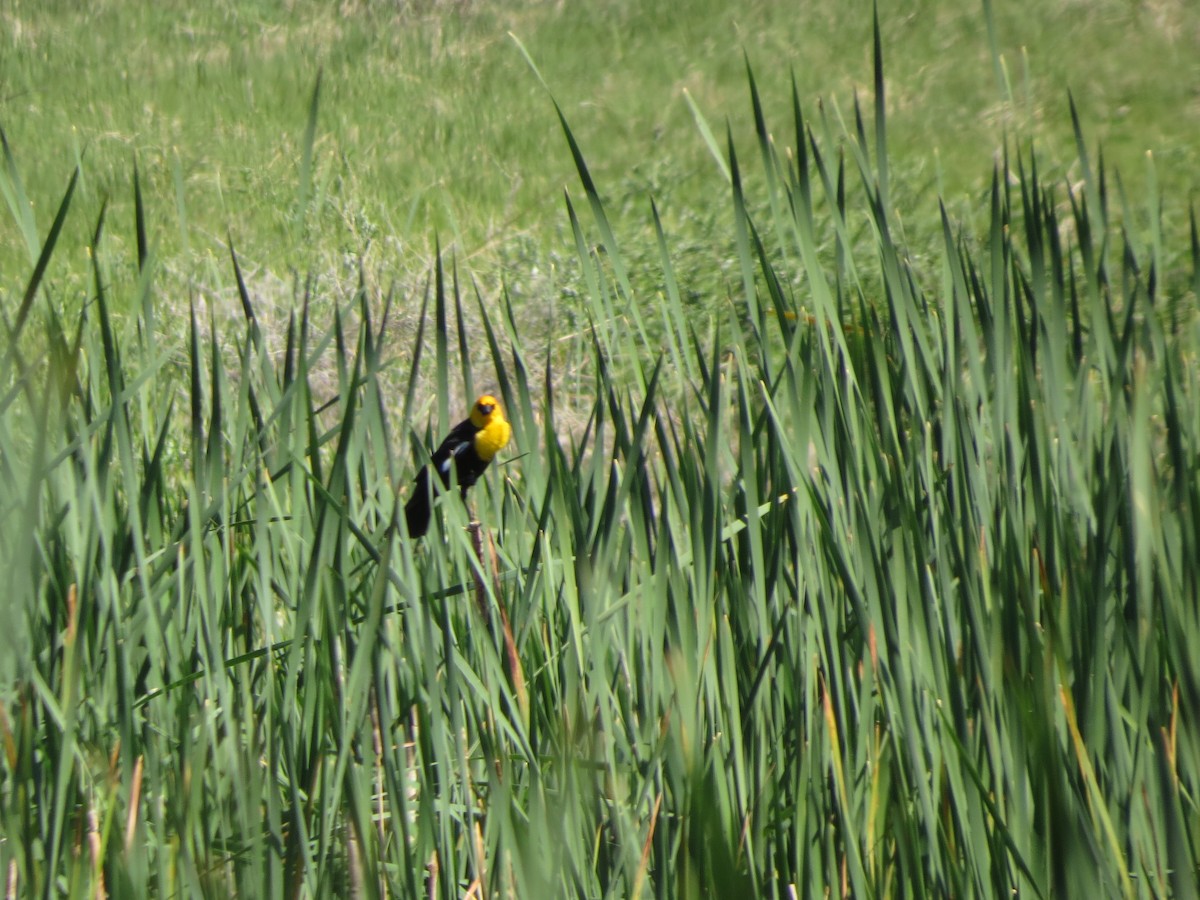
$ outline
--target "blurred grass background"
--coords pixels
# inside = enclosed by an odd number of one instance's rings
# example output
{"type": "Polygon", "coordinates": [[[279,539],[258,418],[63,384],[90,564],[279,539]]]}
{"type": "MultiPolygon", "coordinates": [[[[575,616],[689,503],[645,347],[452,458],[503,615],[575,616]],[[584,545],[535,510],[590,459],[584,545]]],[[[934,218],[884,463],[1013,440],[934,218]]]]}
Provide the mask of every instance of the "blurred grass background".
{"type": "MultiPolygon", "coordinates": [[[[204,286],[230,234],[253,281],[266,285],[294,270],[339,279],[364,251],[374,268],[402,278],[427,271],[435,234],[477,273],[519,280],[570,241],[561,231],[561,191],[573,178],[552,108],[507,33],[522,40],[568,114],[616,217],[627,211],[652,248],[645,196],[653,191],[668,231],[696,248],[699,289],[712,290],[717,258],[729,258],[728,219],[710,201],[721,182],[692,122],[684,91],[713,122],[748,128],[743,54],[763,73],[763,102],[768,113],[788,113],[788,72],[794,72],[801,97],[849,109],[853,94],[869,89],[871,4],[603,0],[586,4],[558,2],[384,2],[377,0],[133,4],[112,0],[87,3],[6,1],[0,9],[0,118],[43,234],[69,172],[80,162],[82,175],[70,236],[72,247],[86,246],[87,225],[106,198],[118,221],[130,221],[132,160],[140,165],[158,255],[169,276],[204,286]],[[298,191],[309,100],[319,70],[323,73],[310,197],[302,210],[298,191]]],[[[1073,90],[1088,132],[1127,178],[1142,179],[1142,154],[1156,152],[1168,200],[1194,191],[1200,156],[1200,7],[1180,0],[1057,0],[992,4],[919,1],[880,4],[881,35],[889,63],[890,152],[905,222],[932,222],[937,190],[963,218],[977,210],[1005,133],[1036,141],[1051,175],[1073,157],[1065,91],[1073,90]]],[[[6,216],[0,223],[0,274],[18,279],[29,252],[6,216]]],[[[132,260],[132,249],[114,234],[114,263],[132,260]]],[[[914,244],[937,242],[937,230],[915,225],[914,244]]]]}

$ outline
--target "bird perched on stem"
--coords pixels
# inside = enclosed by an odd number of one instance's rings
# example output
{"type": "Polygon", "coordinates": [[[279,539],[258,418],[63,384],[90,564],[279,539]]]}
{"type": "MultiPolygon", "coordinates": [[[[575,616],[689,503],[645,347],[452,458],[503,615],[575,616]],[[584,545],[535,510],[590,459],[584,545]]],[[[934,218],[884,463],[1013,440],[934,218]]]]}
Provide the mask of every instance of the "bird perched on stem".
{"type": "MultiPolygon", "coordinates": [[[[468,417],[453,428],[432,455],[432,467],[437,471],[444,487],[449,488],[453,464],[461,494],[465,498],[467,488],[474,484],[494,457],[510,441],[511,429],[496,398],[490,395],[483,395],[477,399],[468,417]]],[[[416,538],[423,536],[427,531],[430,519],[433,490],[429,482],[429,466],[424,466],[417,475],[413,492],[405,506],[405,514],[409,536],[416,538]]]]}

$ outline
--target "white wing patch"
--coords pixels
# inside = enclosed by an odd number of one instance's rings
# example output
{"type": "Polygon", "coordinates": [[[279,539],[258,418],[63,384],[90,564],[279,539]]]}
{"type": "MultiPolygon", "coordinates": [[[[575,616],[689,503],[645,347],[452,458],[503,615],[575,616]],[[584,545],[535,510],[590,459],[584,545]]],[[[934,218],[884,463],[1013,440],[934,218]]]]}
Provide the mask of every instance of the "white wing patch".
{"type": "Polygon", "coordinates": [[[471,440],[464,440],[454,445],[449,451],[447,458],[443,461],[439,467],[439,471],[444,474],[448,474],[452,463],[456,457],[471,445],[471,440]]]}

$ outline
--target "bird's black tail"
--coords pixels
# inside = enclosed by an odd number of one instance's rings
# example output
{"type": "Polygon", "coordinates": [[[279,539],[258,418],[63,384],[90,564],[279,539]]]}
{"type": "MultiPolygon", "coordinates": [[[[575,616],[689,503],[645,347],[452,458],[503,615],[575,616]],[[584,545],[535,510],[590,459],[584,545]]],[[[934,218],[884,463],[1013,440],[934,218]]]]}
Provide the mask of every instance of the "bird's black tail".
{"type": "Polygon", "coordinates": [[[412,493],[405,506],[405,515],[409,536],[413,538],[420,538],[426,533],[430,519],[430,513],[431,493],[428,481],[428,467],[423,467],[418,474],[412,493]]]}

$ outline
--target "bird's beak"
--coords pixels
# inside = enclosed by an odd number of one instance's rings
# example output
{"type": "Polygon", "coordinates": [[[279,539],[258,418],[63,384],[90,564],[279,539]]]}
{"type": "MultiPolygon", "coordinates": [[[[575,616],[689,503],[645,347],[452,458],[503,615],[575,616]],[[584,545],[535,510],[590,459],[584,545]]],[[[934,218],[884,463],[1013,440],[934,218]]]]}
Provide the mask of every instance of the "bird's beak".
{"type": "Polygon", "coordinates": [[[494,404],[479,404],[478,408],[482,414],[487,415],[491,414],[495,408],[494,404]]]}

